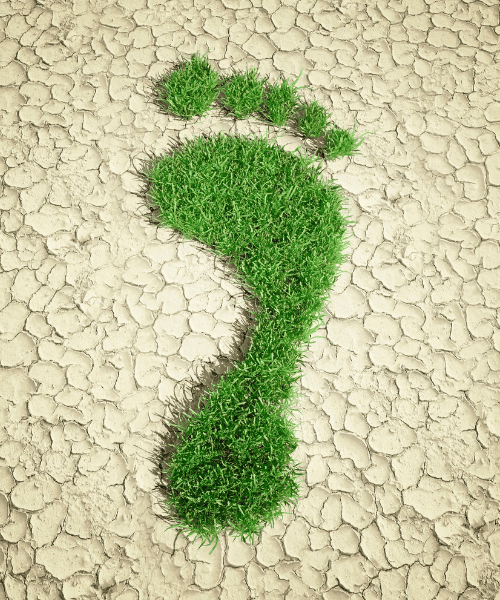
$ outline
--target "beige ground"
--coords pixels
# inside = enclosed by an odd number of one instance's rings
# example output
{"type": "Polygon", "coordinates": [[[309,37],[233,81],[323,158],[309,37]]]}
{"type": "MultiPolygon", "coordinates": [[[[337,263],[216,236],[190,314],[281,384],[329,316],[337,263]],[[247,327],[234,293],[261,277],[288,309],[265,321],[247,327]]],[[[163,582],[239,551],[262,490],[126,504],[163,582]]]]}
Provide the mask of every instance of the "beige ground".
{"type": "MultiPolygon", "coordinates": [[[[169,0],[72,1],[0,1],[0,209],[0,493],[0,599],[213,600],[217,599],[440,600],[500,598],[500,157],[499,0],[374,0],[349,2],[341,0],[169,0]],[[159,416],[195,363],[224,354],[243,309],[225,275],[194,243],[167,242],[169,235],[144,219],[132,165],[146,153],[203,132],[266,130],[254,119],[241,123],[213,112],[187,124],[162,112],[147,96],[152,79],[198,49],[221,74],[254,65],[274,82],[281,73],[313,88],[305,97],[319,99],[342,127],[368,133],[359,156],[329,162],[325,177],[338,179],[349,199],[349,214],[355,219],[349,259],[327,305],[331,314],[308,353],[300,388],[299,449],[295,457],[308,470],[298,507],[265,531],[256,547],[223,535],[213,555],[174,530],[166,532],[148,457],[154,432],[164,431],[159,416]]],[[[278,140],[291,152],[301,140],[289,135],[278,140]]]]}

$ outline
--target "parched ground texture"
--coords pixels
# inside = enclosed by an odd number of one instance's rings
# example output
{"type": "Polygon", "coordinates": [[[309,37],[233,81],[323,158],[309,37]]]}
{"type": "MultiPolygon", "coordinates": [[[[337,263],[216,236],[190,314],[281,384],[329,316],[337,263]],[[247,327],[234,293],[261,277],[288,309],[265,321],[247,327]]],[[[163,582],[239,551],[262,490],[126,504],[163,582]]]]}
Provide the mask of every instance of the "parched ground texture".
{"type": "MultiPolygon", "coordinates": [[[[0,599],[213,600],[279,599],[346,600],[487,600],[500,599],[500,57],[498,0],[354,0],[120,0],[0,1],[0,599]],[[353,226],[348,260],[328,302],[329,315],[306,355],[297,409],[299,447],[294,457],[307,469],[299,505],[269,528],[255,547],[224,535],[213,554],[174,529],[167,532],[147,455],[171,397],[197,361],[224,358],[243,305],[222,271],[195,243],[169,240],[170,234],[140,216],[139,182],[131,166],[146,153],[204,133],[263,133],[267,128],[255,119],[240,121],[211,112],[186,123],[162,112],[146,95],[152,80],[198,49],[222,75],[253,65],[275,82],[281,74],[311,88],[303,96],[320,101],[343,128],[378,132],[365,138],[358,155],[328,162],[324,177],[337,179],[348,197],[353,226]]],[[[304,142],[289,134],[277,141],[290,152],[304,142]]]]}

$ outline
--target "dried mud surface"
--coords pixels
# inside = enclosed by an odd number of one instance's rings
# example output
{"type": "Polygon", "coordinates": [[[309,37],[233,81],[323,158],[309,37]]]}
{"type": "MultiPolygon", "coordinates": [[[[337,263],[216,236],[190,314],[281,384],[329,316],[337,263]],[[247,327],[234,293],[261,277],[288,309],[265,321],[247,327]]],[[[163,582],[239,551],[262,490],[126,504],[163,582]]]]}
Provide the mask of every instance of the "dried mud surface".
{"type": "MultiPolygon", "coordinates": [[[[322,0],[194,0],[42,1],[0,2],[0,572],[0,599],[217,600],[260,598],[268,600],[491,600],[500,598],[500,156],[499,1],[417,0],[326,1],[322,0]],[[247,308],[222,269],[193,243],[175,240],[141,216],[140,184],[131,167],[153,149],[168,149],[171,138],[181,142],[203,132],[262,133],[267,129],[254,118],[238,122],[217,112],[186,122],[166,114],[148,98],[149,82],[198,49],[222,75],[253,65],[275,82],[280,74],[311,87],[303,96],[320,101],[344,129],[378,133],[366,136],[359,155],[327,163],[325,178],[337,178],[349,199],[348,213],[356,220],[346,264],[327,305],[330,314],[307,353],[297,408],[299,447],[295,456],[307,470],[300,503],[265,532],[256,546],[223,535],[213,555],[164,523],[148,454],[182,380],[209,359],[223,365],[238,320],[247,308]]],[[[288,150],[307,145],[294,134],[277,140],[288,150]]]]}

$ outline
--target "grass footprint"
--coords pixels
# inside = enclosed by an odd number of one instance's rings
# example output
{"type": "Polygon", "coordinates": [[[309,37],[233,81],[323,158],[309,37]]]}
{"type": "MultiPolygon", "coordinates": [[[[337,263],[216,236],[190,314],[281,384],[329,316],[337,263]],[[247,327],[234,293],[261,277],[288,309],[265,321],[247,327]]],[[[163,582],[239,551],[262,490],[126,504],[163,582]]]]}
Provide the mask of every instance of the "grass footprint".
{"type": "MultiPolygon", "coordinates": [[[[158,224],[178,231],[186,238],[204,243],[220,258],[232,260],[238,269],[237,280],[252,290],[260,305],[250,347],[243,361],[236,364],[209,394],[203,411],[190,413],[185,424],[177,426],[181,438],[169,464],[162,472],[169,489],[165,505],[171,509],[176,527],[200,537],[205,543],[217,545],[219,532],[229,527],[244,541],[260,533],[266,525],[282,515],[281,505],[298,502],[300,468],[289,460],[298,445],[292,422],[288,418],[296,393],[292,386],[302,375],[297,371],[305,348],[323,320],[323,308],[345,258],[347,219],[343,217],[341,188],[321,180],[319,167],[309,168],[314,159],[288,152],[264,139],[219,134],[213,137],[201,136],[185,145],[180,153],[156,157],[148,170],[140,172],[147,182],[150,207],[158,211],[158,224]]],[[[156,89],[160,102],[175,115],[186,120],[205,113],[222,93],[224,108],[239,120],[257,112],[269,123],[282,127],[294,115],[300,134],[316,138],[324,134],[323,155],[327,158],[354,154],[359,145],[350,133],[336,128],[329,129],[327,112],[316,102],[309,104],[298,101],[293,83],[269,86],[253,70],[221,80],[205,58],[196,55],[179,70],[160,79],[156,89]]]]}

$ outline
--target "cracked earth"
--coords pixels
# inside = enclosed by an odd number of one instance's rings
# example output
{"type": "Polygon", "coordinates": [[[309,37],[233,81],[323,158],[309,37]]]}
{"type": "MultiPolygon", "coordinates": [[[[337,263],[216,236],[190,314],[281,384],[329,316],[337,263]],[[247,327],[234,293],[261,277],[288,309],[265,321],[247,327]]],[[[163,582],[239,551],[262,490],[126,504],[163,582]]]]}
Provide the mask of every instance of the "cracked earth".
{"type": "MultiPolygon", "coordinates": [[[[12,1],[0,4],[0,599],[217,600],[260,598],[268,600],[500,600],[500,59],[498,1],[418,0],[327,1],[323,0],[136,0],[12,1]],[[327,304],[328,316],[306,354],[295,421],[300,445],[293,457],[307,470],[298,506],[265,530],[256,546],[222,535],[214,554],[165,524],[148,455],[154,434],[163,432],[161,415],[169,419],[168,401],[198,362],[223,359],[245,307],[218,264],[191,242],[169,240],[170,234],[141,218],[138,180],[131,167],[147,153],[204,133],[264,133],[267,128],[252,118],[240,122],[211,113],[187,122],[161,112],[147,97],[149,82],[198,49],[222,75],[253,65],[274,83],[281,73],[311,87],[303,96],[320,101],[341,127],[367,133],[358,155],[326,162],[325,178],[336,178],[350,201],[346,211],[354,220],[348,260],[327,304]]],[[[288,134],[277,141],[290,152],[304,142],[288,134]]]]}

